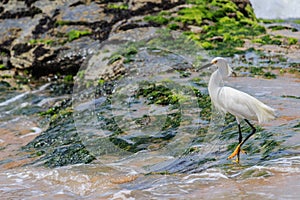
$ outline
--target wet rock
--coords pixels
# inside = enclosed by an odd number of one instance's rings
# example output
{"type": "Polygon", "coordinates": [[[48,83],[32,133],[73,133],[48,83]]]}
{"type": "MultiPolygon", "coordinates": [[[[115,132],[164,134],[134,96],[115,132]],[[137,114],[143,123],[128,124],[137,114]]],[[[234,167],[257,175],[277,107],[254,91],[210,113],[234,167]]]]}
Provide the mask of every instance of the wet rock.
{"type": "Polygon", "coordinates": [[[89,163],[95,159],[95,157],[91,155],[84,145],[75,143],[67,146],[60,147],[54,150],[50,155],[46,156],[36,162],[44,162],[44,165],[48,167],[57,167],[69,165],[74,164],[85,163],[85,164],[89,163]]]}
{"type": "Polygon", "coordinates": [[[63,101],[58,110],[52,110],[52,121],[48,129],[29,143],[24,147],[23,146],[23,151],[31,152],[31,156],[37,158],[34,163],[50,167],[55,167],[68,165],[72,164],[83,163],[88,163],[94,160],[95,158],[85,147],[81,142],[80,138],[77,133],[73,118],[69,116],[73,113],[66,110],[63,112],[59,112],[59,109],[67,108],[71,101],[63,101]]]}
{"type": "MultiPolygon", "coordinates": [[[[170,40],[178,35],[169,33],[157,38],[143,41],[145,30],[135,33],[140,42],[134,42],[129,37],[127,41],[118,40],[127,33],[115,34],[113,38],[98,49],[98,53],[89,58],[85,68],[80,69],[84,74],[79,73],[75,79],[72,101],[42,113],[50,119],[50,127],[27,145],[25,149],[38,156],[37,163],[41,162],[46,165],[52,166],[49,162],[57,166],[71,164],[66,162],[66,157],[62,157],[64,152],[79,152],[85,154],[77,157],[91,158],[84,156],[88,153],[98,158],[107,155],[126,155],[145,150],[155,150],[160,149],[167,145],[170,140],[178,135],[181,121],[185,120],[188,125],[192,118],[185,116],[189,105],[196,104],[196,98],[192,89],[178,84],[174,81],[162,81],[155,78],[157,73],[162,75],[167,74],[172,77],[180,78],[180,70],[188,71],[193,67],[181,56],[172,51],[160,49],[161,43],[167,36],[170,40]],[[146,48],[138,49],[141,43],[152,48],[146,48]],[[78,145],[88,150],[77,150],[78,145]],[[128,80],[132,80],[133,77],[136,82],[128,84],[128,80]],[[147,112],[148,108],[154,112],[147,112]],[[127,97],[132,100],[127,102],[127,97]],[[131,112],[133,117],[128,117],[131,112]],[[94,98],[99,95],[99,99],[94,98]],[[133,105],[128,107],[129,103],[133,105]]],[[[170,42],[171,48],[173,48],[174,42],[170,42]]],[[[194,48],[190,44],[184,47],[194,48]]],[[[188,40],[181,40],[181,45],[188,40]]],[[[188,52],[185,48],[181,52],[188,52]]]]}
{"type": "Polygon", "coordinates": [[[4,81],[0,81],[0,91],[4,91],[8,89],[6,88],[9,88],[11,86],[8,82],[4,81]]]}
{"type": "MultiPolygon", "coordinates": [[[[11,59],[12,66],[22,69],[30,69],[33,75],[38,76],[54,73],[71,74],[76,75],[72,99],[70,105],[58,107],[55,111],[50,110],[47,114],[51,122],[49,128],[25,147],[39,158],[36,162],[41,162],[47,166],[60,166],[77,163],[87,163],[96,158],[111,154],[118,155],[130,154],[142,151],[160,150],[164,148],[173,156],[181,155],[190,148],[191,143],[204,142],[193,138],[198,138],[208,128],[198,129],[202,122],[209,120],[211,112],[208,95],[194,87],[188,87],[189,83],[188,77],[192,75],[195,66],[200,65],[207,55],[194,43],[175,31],[164,31],[159,28],[147,27],[153,25],[152,21],[144,22],[141,14],[158,12],[162,9],[167,9],[179,4],[184,1],[153,1],[130,1],[128,5],[118,2],[100,2],[58,1],[58,6],[54,9],[55,2],[51,1],[37,1],[28,3],[42,9],[43,15],[36,15],[37,19],[29,34],[24,33],[23,28],[20,24],[21,34],[32,38],[31,42],[17,40],[21,37],[12,38],[11,59]],[[183,134],[190,135],[186,142],[181,140],[183,134]]],[[[206,158],[197,159],[198,155],[191,155],[174,159],[173,162],[151,169],[155,172],[166,171],[172,173],[181,172],[186,173],[200,171],[217,163],[213,158],[221,152],[215,149],[214,155],[206,158]]],[[[226,13],[227,9],[236,11],[236,7],[231,5],[221,7],[217,17],[211,19],[216,21],[223,17],[224,22],[232,23],[237,16],[231,13],[226,13]]],[[[209,42],[219,42],[226,40],[224,36],[213,35],[218,32],[216,28],[211,35],[209,42]]],[[[248,1],[235,1],[241,4],[241,9],[248,8],[243,3],[248,1]]],[[[204,31],[199,29],[193,32],[198,33],[204,31]]],[[[192,29],[199,26],[186,26],[192,29]]],[[[169,16],[167,20],[171,20],[173,16],[169,16]]],[[[162,26],[158,23],[154,26],[162,26]]]]}

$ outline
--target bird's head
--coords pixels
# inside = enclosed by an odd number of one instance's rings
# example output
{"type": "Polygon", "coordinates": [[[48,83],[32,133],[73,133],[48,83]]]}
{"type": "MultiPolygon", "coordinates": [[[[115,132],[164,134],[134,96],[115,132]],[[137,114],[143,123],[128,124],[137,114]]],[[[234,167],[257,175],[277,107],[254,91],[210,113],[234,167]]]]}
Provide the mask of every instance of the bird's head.
{"type": "Polygon", "coordinates": [[[217,66],[219,71],[223,77],[230,76],[233,72],[232,68],[229,66],[227,60],[221,57],[215,57],[211,62],[206,65],[200,68],[203,69],[209,67],[213,65],[216,65],[217,66]]]}

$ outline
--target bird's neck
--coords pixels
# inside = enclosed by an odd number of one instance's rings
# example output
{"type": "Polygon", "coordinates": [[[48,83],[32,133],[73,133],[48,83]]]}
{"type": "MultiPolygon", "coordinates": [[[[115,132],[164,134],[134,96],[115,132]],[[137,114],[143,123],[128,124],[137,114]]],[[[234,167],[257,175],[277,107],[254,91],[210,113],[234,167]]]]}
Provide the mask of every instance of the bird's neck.
{"type": "Polygon", "coordinates": [[[216,71],[212,73],[208,86],[208,88],[211,95],[213,91],[217,91],[220,88],[224,86],[224,82],[221,74],[218,69],[217,71],[216,69],[216,71]]]}
{"type": "Polygon", "coordinates": [[[217,109],[222,111],[222,106],[219,105],[218,100],[219,93],[224,85],[223,79],[221,74],[219,70],[216,70],[211,76],[208,86],[208,88],[209,94],[214,105],[217,109]]]}

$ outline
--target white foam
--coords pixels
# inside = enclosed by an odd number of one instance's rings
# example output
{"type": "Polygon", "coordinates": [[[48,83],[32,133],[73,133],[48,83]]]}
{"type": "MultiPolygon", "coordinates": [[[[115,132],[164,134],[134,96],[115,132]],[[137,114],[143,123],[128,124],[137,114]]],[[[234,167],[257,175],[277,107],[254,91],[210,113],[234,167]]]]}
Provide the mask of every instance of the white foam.
{"type": "Polygon", "coordinates": [[[42,131],[42,129],[38,127],[32,127],[31,130],[34,131],[27,134],[20,136],[20,138],[24,138],[30,136],[40,134],[42,131]]]}
{"type": "Polygon", "coordinates": [[[9,99],[5,101],[0,103],[0,106],[6,106],[14,102],[15,102],[20,99],[31,93],[33,94],[39,92],[40,92],[46,89],[50,84],[51,83],[48,83],[42,86],[38,89],[31,92],[29,91],[23,93],[9,99]]]}
{"type": "Polygon", "coordinates": [[[28,92],[30,91],[23,93],[9,99],[5,101],[0,103],[0,106],[6,106],[22,98],[31,92],[28,92]]]}
{"type": "Polygon", "coordinates": [[[222,173],[217,171],[207,170],[209,171],[207,171],[200,173],[192,174],[184,177],[183,180],[186,180],[187,185],[188,184],[193,183],[197,181],[210,181],[222,179],[228,179],[228,177],[222,173]]]}
{"type": "Polygon", "coordinates": [[[131,190],[127,190],[126,189],[122,190],[118,192],[115,193],[112,198],[113,200],[116,199],[120,199],[125,200],[123,199],[130,200],[134,200],[136,199],[132,197],[128,197],[125,195],[129,195],[131,194],[131,190]]]}

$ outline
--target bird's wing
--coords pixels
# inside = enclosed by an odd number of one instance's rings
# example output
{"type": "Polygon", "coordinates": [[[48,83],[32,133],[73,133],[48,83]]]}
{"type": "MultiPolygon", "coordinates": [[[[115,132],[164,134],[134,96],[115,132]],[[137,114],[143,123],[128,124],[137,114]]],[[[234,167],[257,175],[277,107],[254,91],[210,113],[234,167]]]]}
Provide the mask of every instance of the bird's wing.
{"type": "Polygon", "coordinates": [[[266,105],[257,99],[250,95],[244,92],[235,89],[230,87],[223,87],[220,91],[219,95],[219,99],[222,103],[225,110],[237,117],[239,119],[247,119],[259,121],[259,123],[265,122],[271,119],[275,119],[275,110],[272,108],[266,105]]]}
{"type": "Polygon", "coordinates": [[[226,111],[237,117],[239,119],[247,119],[258,120],[257,113],[259,113],[260,112],[258,108],[262,103],[255,98],[244,92],[235,89],[230,87],[223,87],[220,92],[218,98],[219,96],[219,100],[226,111]]]}

